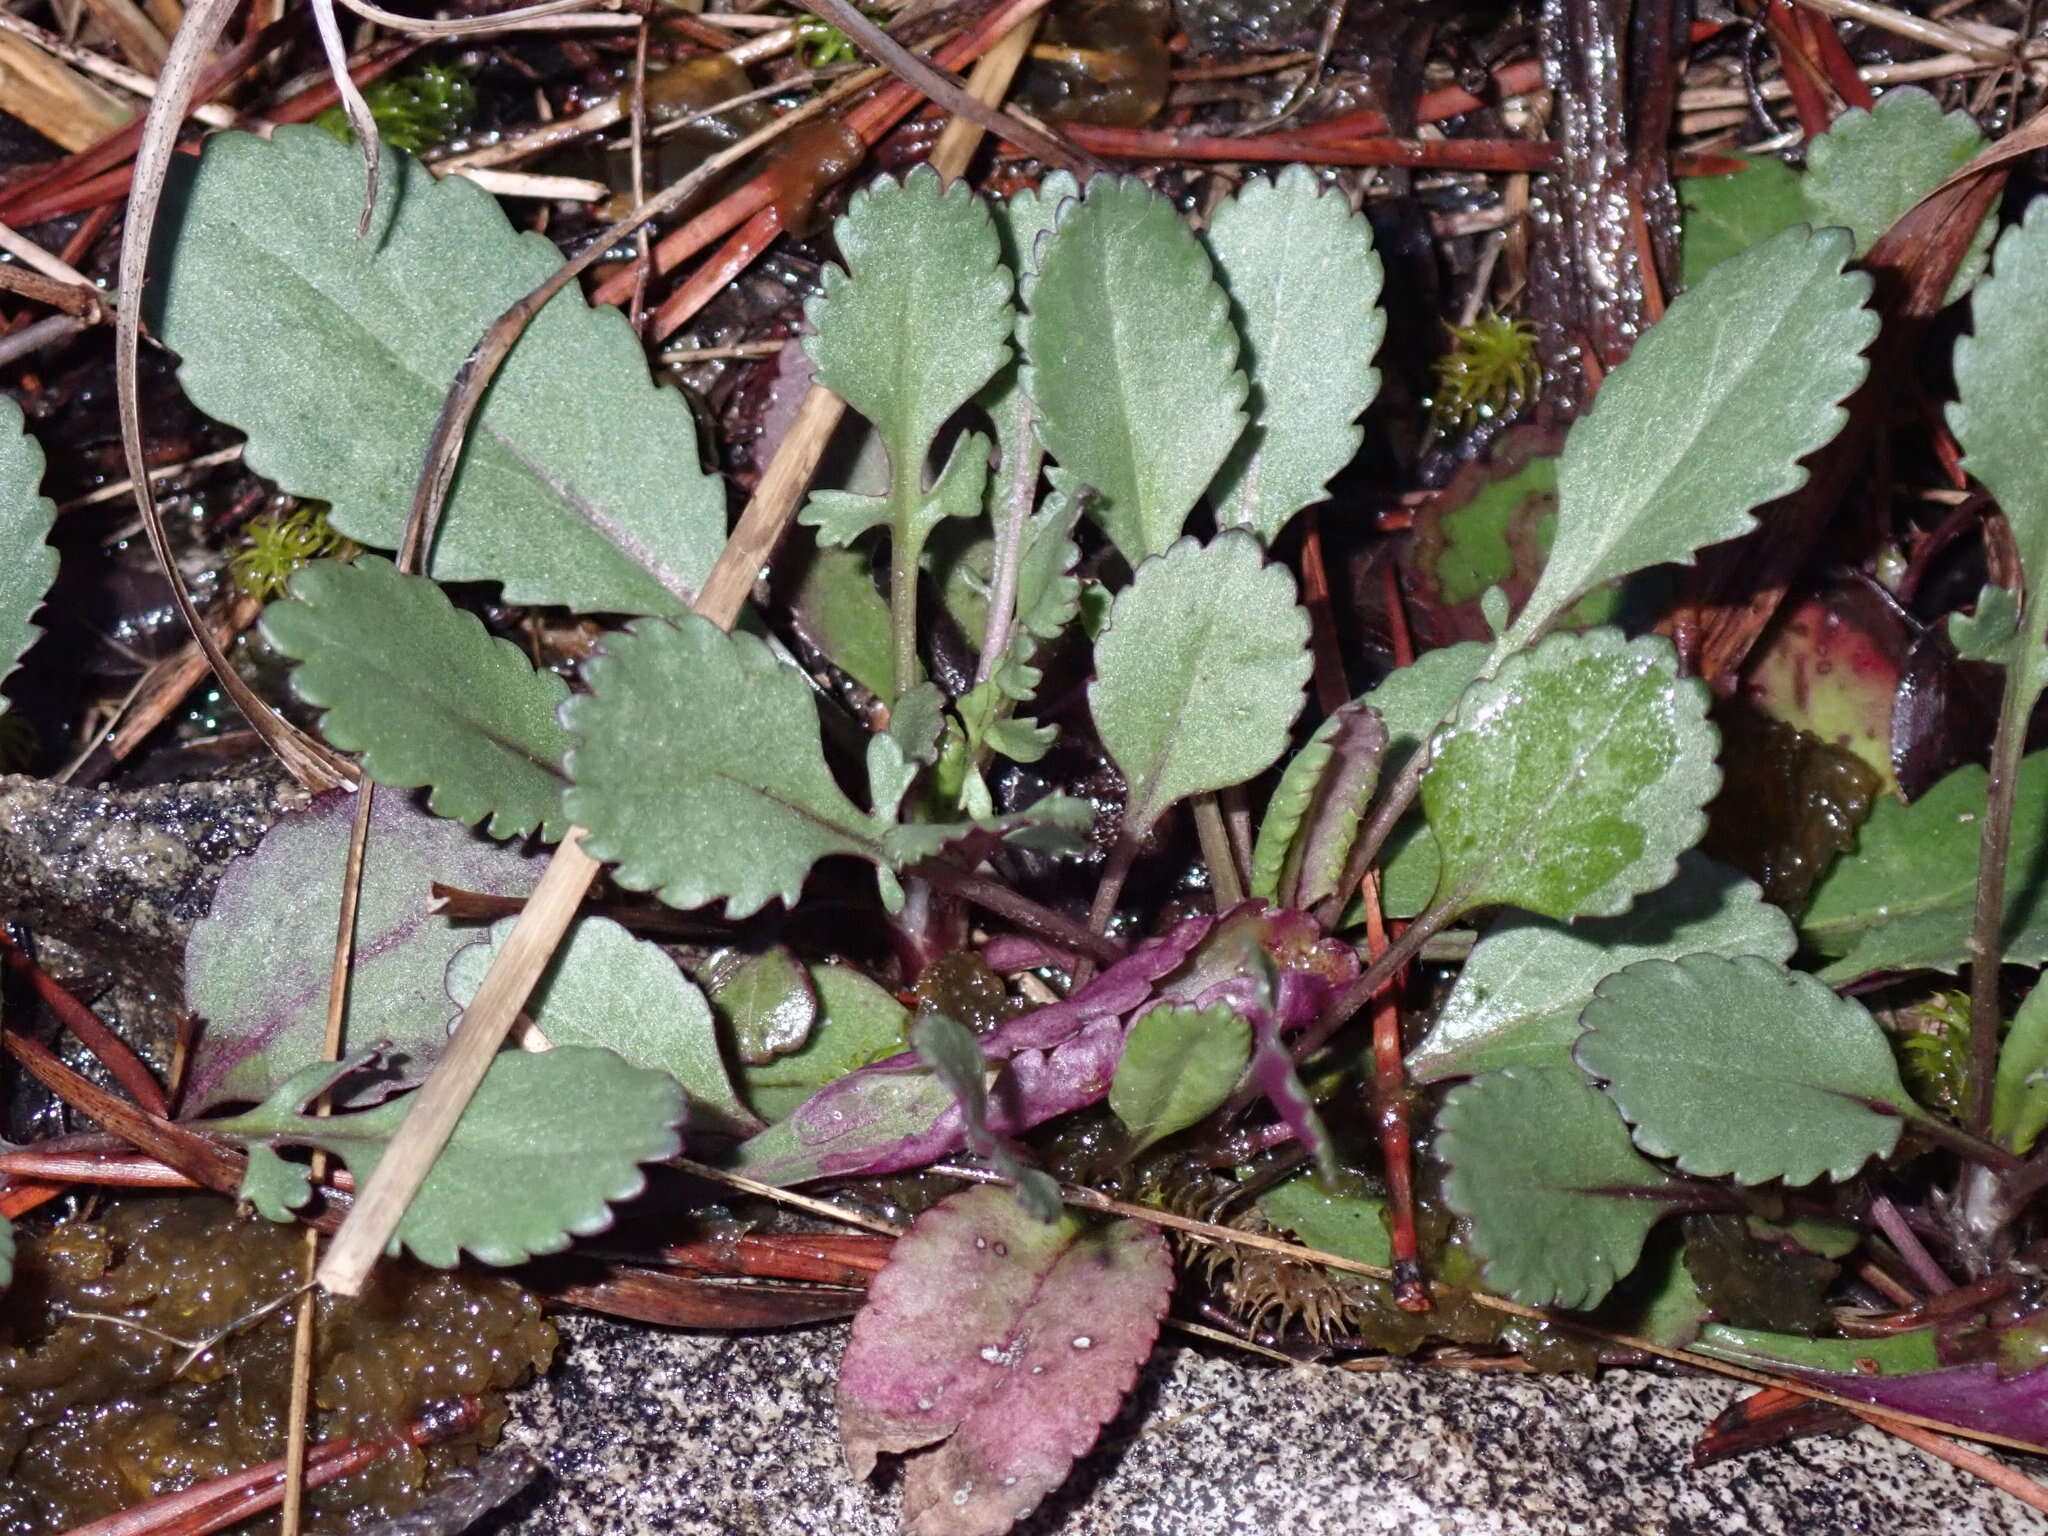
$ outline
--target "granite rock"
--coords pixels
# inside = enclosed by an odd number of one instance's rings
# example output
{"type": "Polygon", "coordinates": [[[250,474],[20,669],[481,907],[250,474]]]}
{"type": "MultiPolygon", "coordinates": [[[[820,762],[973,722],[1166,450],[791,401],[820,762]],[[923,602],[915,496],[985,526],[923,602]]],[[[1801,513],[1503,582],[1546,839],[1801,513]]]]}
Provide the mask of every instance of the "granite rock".
{"type": "MultiPolygon", "coordinates": [[[[1919,1452],[1866,1428],[1841,1439],[1810,1440],[1695,1471],[1689,1457],[1698,1434],[1741,1390],[1732,1382],[1627,1371],[1592,1379],[1401,1369],[1373,1374],[1267,1367],[1173,1345],[1160,1351],[1098,1450],[1021,1530],[1021,1536],[1220,1536],[1224,1533],[1413,1533],[1418,1536],[1584,1536],[1866,1532],[1878,1536],[2042,1536],[2048,1520],[1919,1452]]],[[[833,1398],[844,1327],[738,1337],[662,1333],[591,1318],[566,1319],[562,1364],[524,1398],[511,1433],[529,1442],[551,1470],[491,1527],[500,1536],[890,1536],[898,1529],[894,1490],[855,1484],[839,1457],[833,1398]]]]}

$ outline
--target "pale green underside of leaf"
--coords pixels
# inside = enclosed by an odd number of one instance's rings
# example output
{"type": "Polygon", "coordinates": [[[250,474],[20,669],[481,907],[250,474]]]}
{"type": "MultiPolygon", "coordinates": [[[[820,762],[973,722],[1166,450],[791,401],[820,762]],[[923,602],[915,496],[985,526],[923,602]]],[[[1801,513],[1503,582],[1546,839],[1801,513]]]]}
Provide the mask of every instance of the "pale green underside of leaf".
{"type": "Polygon", "coordinates": [[[1914,1104],[1900,1080],[1892,1050],[1880,1026],[1860,1004],[1838,996],[1816,978],[1761,958],[1697,954],[1677,960],[1645,960],[1605,979],[1585,1011],[1574,1057],[1584,1070],[1603,1080],[1642,1150],[1699,1177],[1731,1176],[1746,1186],[1773,1180],[1801,1186],[1823,1176],[1844,1181],[1870,1159],[1891,1153],[1914,1104]]]}
{"type": "Polygon", "coordinates": [[[2030,1151],[2044,1129],[2048,1129],[2048,990],[2037,983],[2015,1012],[1998,1058],[1991,1124],[1992,1134],[2022,1156],[2030,1151]]]}
{"type": "Polygon", "coordinates": [[[1706,693],[1696,680],[1678,678],[1675,653],[1659,638],[1626,641],[1616,630],[1552,635],[1534,650],[1513,655],[1494,678],[1474,683],[1460,699],[1455,720],[1434,735],[1420,795],[1442,862],[1436,901],[1461,912],[1488,906],[1516,906],[1557,920],[1618,915],[1641,893],[1671,880],[1677,855],[1695,844],[1705,827],[1703,808],[1719,787],[1718,734],[1705,718],[1706,693]]]}
{"type": "Polygon", "coordinates": [[[1253,421],[1227,459],[1213,490],[1218,526],[1246,526],[1269,544],[1297,511],[1324,498],[1327,482],[1354,456],[1363,434],[1355,423],[1377,394],[1380,376],[1371,364],[1385,333],[1386,318],[1376,305],[1383,278],[1368,222],[1338,191],[1324,192],[1307,166],[1292,166],[1275,180],[1253,179],[1214,210],[1205,241],[1230,298],[1250,380],[1248,408],[1253,421]]]}
{"type": "Polygon", "coordinates": [[[856,193],[833,233],[846,265],[825,268],[822,293],[807,308],[816,333],[807,343],[820,383],[839,394],[877,427],[892,456],[908,453],[922,474],[923,456],[940,427],[1006,361],[1013,322],[1010,275],[1000,267],[998,237],[985,205],[960,180],[946,186],[929,167],[919,167],[901,183],[885,178],[856,193]]]}
{"type": "Polygon", "coordinates": [[[842,794],[823,760],[815,705],[800,676],[777,662],[763,641],[743,633],[727,635],[694,614],[676,622],[646,619],[606,641],[606,651],[586,668],[591,692],[571,698],[563,712],[577,743],[570,752],[566,813],[589,832],[584,845],[593,856],[618,865],[613,876],[627,889],[656,891],[664,902],[688,910],[724,897],[729,917],[748,916],[776,896],[791,904],[816,860],[840,852],[878,861],[881,828],[842,794]]]}
{"type": "Polygon", "coordinates": [[[1088,694],[1101,742],[1130,785],[1125,821],[1133,835],[1143,836],[1172,804],[1192,795],[1244,782],[1264,770],[1286,749],[1288,729],[1300,709],[1311,666],[1308,615],[1296,602],[1293,579],[1284,567],[1265,563],[1255,539],[1235,529],[1204,546],[1189,538],[1142,566],[1112,606],[1109,625],[1096,646],[1096,678],[1088,694]]]}
{"type": "Polygon", "coordinates": [[[1775,961],[1789,960],[1797,944],[1791,922],[1751,881],[1695,852],[1680,854],[1676,879],[1642,896],[1622,916],[1562,924],[1516,910],[1501,915],[1473,949],[1428,1033],[1406,1060],[1410,1076],[1420,1083],[1475,1074],[1515,1063],[1565,1066],[1580,1027],[1579,1017],[1602,979],[1638,961],[1709,952],[1726,956],[1759,955],[1775,961]]]}
{"type": "MultiPolygon", "coordinates": [[[[1952,973],[1965,963],[1976,892],[1981,818],[1985,804],[1987,776],[1983,768],[1970,765],[1944,778],[1909,807],[1882,797],[1859,832],[1857,852],[1840,859],[1821,882],[1799,925],[1803,940],[1832,962],[1817,974],[1835,986],[1881,971],[1925,969],[1952,973]]],[[[2003,955],[2008,964],[2032,965],[2048,961],[2048,752],[2025,758],[2019,774],[2007,872],[2003,955]]]]}
{"type": "Polygon", "coordinates": [[[2011,529],[2021,562],[2025,596],[2020,617],[2024,645],[2011,663],[2020,666],[2025,699],[2037,698],[2048,675],[2043,643],[2048,640],[2048,486],[2043,483],[2042,445],[2048,442],[2048,390],[2041,387],[2041,363],[2048,345],[2048,200],[2036,199],[2023,220],[1999,239],[1993,275],[1979,286],[1971,301],[1972,333],[1957,341],[1954,364],[1958,401],[1949,407],[1949,421],[1964,452],[1963,466],[1993,494],[2011,529]]]}
{"type": "MultiPolygon", "coordinates": [[[[1855,108],[1842,113],[1806,146],[1807,170],[1798,183],[1807,221],[1816,227],[1842,226],[1852,230],[1857,256],[1864,256],[1879,237],[1944,179],[1984,149],[1988,142],[1967,112],[1944,112],[1935,97],[1919,87],[1901,86],[1887,90],[1870,110],[1855,108]]],[[[1995,213],[1987,214],[1945,295],[1945,303],[1961,297],[1980,276],[1997,222],[1995,213]]]]}
{"type": "MultiPolygon", "coordinates": [[[[157,334],[183,358],[179,381],[201,410],[248,433],[247,463],[291,493],[330,502],[332,525],[360,543],[396,547],[434,422],[459,367],[498,316],[561,266],[561,253],[542,236],[516,233],[494,198],[460,176],[437,180],[411,157],[385,153],[371,235],[355,238],[365,182],[360,153],[317,127],[283,127],[270,142],[237,132],[209,139],[197,172],[167,199],[152,269],[157,334]]],[[[534,319],[503,368],[472,430],[429,566],[439,579],[499,581],[512,602],[633,613],[680,613],[722,548],[726,523],[722,481],[700,471],[693,418],[679,393],[651,384],[639,343],[617,309],[592,310],[575,291],[562,293],[534,319]]]]}
{"type": "Polygon", "coordinates": [[[1134,1136],[1134,1152],[1199,1122],[1227,1099],[1251,1057],[1251,1027],[1232,1009],[1221,1006],[1206,1009],[1161,1005],[1142,1014],[1131,1026],[1107,1097],[1111,1108],[1134,1136]]]}
{"type": "Polygon", "coordinates": [[[1471,1222],[1471,1240],[1488,1286],[1526,1304],[1584,1309],[1596,1305],[1638,1261],[1649,1230],[1668,1208],[1655,1194],[1676,1187],[1676,1181],[1637,1152],[1615,1107],[1579,1073],[1571,1069],[1518,1066],[1483,1075],[1451,1091],[1438,1119],[1437,1154],[1448,1167],[1444,1187],[1446,1203],[1471,1222]]]}
{"type": "MultiPolygon", "coordinates": [[[[573,1239],[611,1226],[610,1204],[637,1196],[646,1181],[639,1164],[672,1158],[682,1147],[676,1129],[686,1113],[683,1095],[669,1075],[633,1066],[607,1050],[566,1047],[540,1054],[512,1051],[497,1056],[399,1224],[386,1252],[407,1251],[429,1266],[451,1268],[465,1251],[486,1263],[507,1265],[566,1248],[573,1239]]],[[[219,1127],[236,1135],[323,1148],[346,1163],[359,1186],[368,1179],[412,1105],[410,1098],[395,1099],[372,1110],[326,1118],[302,1114],[283,1090],[260,1108],[219,1127]]]]}
{"type": "Polygon", "coordinates": [[[1132,564],[1166,549],[1245,428],[1246,377],[1237,369],[1238,340],[1207,256],[1177,212],[1136,179],[1093,179],[1081,204],[1066,207],[1053,234],[1042,243],[1043,262],[1021,330],[1027,362],[1023,385],[1039,410],[1039,435],[1060,468],[1055,483],[1070,492],[1093,488],[1088,510],[1132,564]]]}
{"type": "Polygon", "coordinates": [[[1843,271],[1851,249],[1844,231],[1793,228],[1719,265],[1679,298],[1603,384],[1594,408],[1574,424],[1560,458],[1557,531],[1540,583],[1494,654],[1521,648],[1577,599],[1601,584],[1663,562],[1688,562],[1700,548],[1742,535],[1754,525],[1750,510],[1805,483],[1800,460],[1835,436],[1847,417],[1841,403],[1867,372],[1862,352],[1876,334],[1877,318],[1863,306],[1872,284],[1866,274],[1843,271]]]}
{"type": "MultiPolygon", "coordinates": [[[[56,507],[39,489],[45,465],[42,447],[26,430],[21,408],[9,397],[0,397],[0,553],[0,681],[10,674],[40,632],[31,621],[57,573],[58,553],[45,542],[56,517],[56,507]]],[[[6,702],[0,699],[0,713],[6,710],[6,702]]]]}
{"type": "MultiPolygon", "coordinates": [[[[590,915],[576,920],[522,1010],[552,1044],[606,1048],[633,1065],[668,1074],[686,1091],[693,1105],[707,1107],[731,1126],[748,1127],[753,1123],[726,1074],[711,1010],[702,993],[658,944],[637,938],[610,919],[590,915]]],[[[447,968],[447,992],[458,1008],[467,1008],[517,920],[508,917],[493,924],[487,936],[457,953],[447,968]]]]}
{"type": "Polygon", "coordinates": [[[1741,156],[1749,162],[1744,170],[1725,176],[1688,177],[1677,183],[1682,206],[1681,266],[1685,287],[1695,287],[1709,269],[1807,217],[1800,194],[1800,176],[1774,155],[1741,156]]]}
{"type": "Polygon", "coordinates": [[[807,968],[818,998],[819,1018],[802,1048],[760,1066],[742,1066],[741,1075],[745,1096],[756,1112],[770,1122],[781,1122],[820,1087],[847,1073],[904,1050],[907,1010],[885,989],[851,967],[816,962],[807,968]]]}
{"type": "Polygon", "coordinates": [[[403,574],[381,558],[366,556],[353,565],[318,560],[291,580],[291,601],[274,603],[264,612],[264,632],[279,650],[302,663],[292,674],[295,692],[324,711],[321,731],[337,749],[363,754],[363,768],[375,782],[403,789],[430,787],[430,809],[469,825],[488,819],[490,836],[522,836],[543,825],[550,841],[567,830],[561,814],[562,760],[570,741],[555,712],[569,690],[558,676],[536,670],[513,643],[491,636],[477,617],[452,605],[436,582],[403,574]]]}

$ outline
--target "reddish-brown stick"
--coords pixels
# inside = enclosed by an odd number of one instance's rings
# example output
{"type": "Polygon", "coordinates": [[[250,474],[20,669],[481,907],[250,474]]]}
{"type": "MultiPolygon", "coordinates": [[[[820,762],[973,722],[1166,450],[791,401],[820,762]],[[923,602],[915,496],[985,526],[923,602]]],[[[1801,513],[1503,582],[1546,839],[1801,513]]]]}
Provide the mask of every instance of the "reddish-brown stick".
{"type": "Polygon", "coordinates": [[[159,1118],[169,1114],[168,1098],[141,1057],[88,1007],[42,969],[4,926],[0,926],[0,953],[7,965],[26,978],[41,1000],[79,1041],[85,1045],[136,1103],[159,1118]]]}

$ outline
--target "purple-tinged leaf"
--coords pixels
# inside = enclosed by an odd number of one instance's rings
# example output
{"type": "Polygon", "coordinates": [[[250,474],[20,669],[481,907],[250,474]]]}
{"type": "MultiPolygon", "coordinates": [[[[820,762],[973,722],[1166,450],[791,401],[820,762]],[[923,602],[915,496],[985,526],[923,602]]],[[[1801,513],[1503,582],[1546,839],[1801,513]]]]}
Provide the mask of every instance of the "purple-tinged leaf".
{"type": "MultiPolygon", "coordinates": [[[[321,1058],[342,873],[353,819],[353,797],[336,792],[273,825],[256,849],[230,866],[217,888],[209,912],[193,929],[186,951],[186,1003],[204,1022],[185,1098],[198,1111],[230,1100],[265,1100],[297,1070],[321,1058]]],[[[524,896],[537,882],[540,862],[417,808],[407,796],[386,790],[376,796],[365,861],[344,1044],[353,1048],[388,1039],[406,1060],[405,1078],[416,1078],[441,1050],[453,1010],[444,993],[444,976],[453,955],[483,932],[429,912],[430,886],[435,881],[494,896],[524,896]]]]}
{"type": "Polygon", "coordinates": [[[1147,941],[1062,1002],[1039,1008],[1003,1025],[984,1038],[984,1054],[998,1055],[1025,1048],[1042,1048],[1058,1044],[1096,1018],[1124,1016],[1150,998],[1158,981],[1179,969],[1215,925],[1216,919],[1206,915],[1185,919],[1163,938],[1147,941]]]}
{"type": "MultiPolygon", "coordinates": [[[[1282,1032],[1289,1022],[1279,1003],[1283,984],[1268,964],[1264,968],[1219,984],[1204,995],[1204,1006],[1228,1006],[1251,1026],[1252,1047],[1246,1080],[1270,1105],[1313,1157],[1324,1182],[1334,1185],[1339,1177],[1335,1146],[1297,1072],[1282,1032]]],[[[1301,1023],[1314,1016],[1314,1009],[1302,1007],[1307,990],[1297,985],[1288,1000],[1295,1005],[1290,1012],[1302,1015],[1301,1023]]]]}
{"type": "Polygon", "coordinates": [[[1071,1214],[1050,1225],[1033,1221],[1001,1188],[979,1187],[954,1195],[925,1214],[896,1246],[856,1319],[841,1371],[839,1400],[845,1457],[856,1476],[866,1478],[881,1453],[910,1453],[904,1476],[904,1527],[913,1536],[1000,1536],[1058,1486],[1117,1410],[1152,1347],[1174,1282],[1170,1254],[1159,1233],[1133,1221],[1088,1228],[1071,1214]]]}
{"type": "Polygon", "coordinates": [[[996,1132],[991,1123],[986,1062],[974,1031],[943,1013],[931,1012],[920,1016],[911,1025],[911,1040],[916,1053],[954,1097],[962,1116],[964,1138],[969,1149],[992,1164],[1010,1180],[1019,1204],[1041,1222],[1056,1221],[1062,1208],[1058,1186],[1046,1173],[1027,1165],[1007,1139],[996,1132]]]}

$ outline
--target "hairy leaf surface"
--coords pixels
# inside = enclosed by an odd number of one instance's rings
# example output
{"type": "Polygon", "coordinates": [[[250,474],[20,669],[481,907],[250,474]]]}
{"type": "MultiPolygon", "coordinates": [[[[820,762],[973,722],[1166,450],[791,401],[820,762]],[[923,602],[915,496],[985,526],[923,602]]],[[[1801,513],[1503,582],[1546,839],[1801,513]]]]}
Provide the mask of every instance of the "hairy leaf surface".
{"type": "Polygon", "coordinates": [[[1243,782],[1267,768],[1283,751],[1311,669],[1307,614],[1294,600],[1294,582],[1284,567],[1265,563],[1255,540],[1232,530],[1205,547],[1188,538],[1142,566],[1111,607],[1109,626],[1096,645],[1096,679],[1088,693],[1100,739],[1130,785],[1125,821],[1132,835],[1143,836],[1171,805],[1189,796],[1243,782]]]}
{"type": "Polygon", "coordinates": [[[1706,692],[1696,680],[1680,679],[1671,646],[1655,637],[1628,642],[1615,630],[1552,635],[1534,650],[1513,655],[1494,678],[1474,684],[1460,699],[1456,719],[1433,736],[1420,796],[1443,859],[1436,900],[1460,912],[1487,906],[1516,906],[1557,920],[1620,915],[1642,891],[1655,889],[1673,878],[1676,856],[1696,842],[1706,826],[1702,808],[1718,788],[1717,733],[1705,720],[1706,692]]]}
{"type": "Polygon", "coordinates": [[[1056,1222],[1062,1209],[1058,1184],[1047,1174],[1026,1164],[1013,1146],[990,1125],[988,1079],[990,1069],[974,1031],[944,1013],[926,1010],[914,1017],[908,1033],[915,1053],[952,1095],[960,1114],[966,1148],[1008,1178],[1019,1206],[1039,1222],[1056,1222]]]}
{"type": "Polygon", "coordinates": [[[897,1244],[856,1319],[840,1375],[839,1402],[844,1453],[857,1478],[868,1477],[882,1453],[911,1453],[904,1472],[904,1527],[913,1536],[1000,1536],[1059,1485],[1119,1407],[1153,1345],[1174,1282],[1170,1255],[1161,1234],[1134,1221],[1087,1227],[1070,1214],[1051,1224],[1030,1219],[1003,1189],[984,1187],[956,1193],[922,1216],[897,1244]]]}
{"type": "Polygon", "coordinates": [[[1677,960],[1645,960],[1603,980],[1582,1018],[1587,1030],[1573,1050],[1580,1067],[1604,1081],[1643,1150],[1702,1177],[1730,1175],[1745,1185],[1774,1179],[1801,1186],[1825,1174],[1839,1182],[1895,1147],[1905,1118],[1920,1114],[1900,1080],[1892,1051],[1880,1026],[1860,1004],[1836,995],[1821,981],[1763,958],[1696,954],[1677,960]]]}
{"type": "Polygon", "coordinates": [[[1043,245],[1040,271],[1026,298],[1024,387],[1038,408],[1040,437],[1060,467],[1055,482],[1068,491],[1094,490],[1087,509],[1132,564],[1166,550],[1245,428],[1246,378],[1237,368],[1239,341],[1206,254],[1176,210],[1137,179],[1102,176],[1090,181],[1083,201],[1065,207],[1043,245]]]}
{"type": "Polygon", "coordinates": [[[363,768],[374,781],[401,789],[430,787],[429,808],[468,825],[487,819],[490,836],[522,836],[541,826],[551,841],[562,836],[563,758],[570,740],[555,713],[569,690],[558,676],[536,670],[514,644],[491,636],[477,617],[454,606],[434,580],[400,573],[388,562],[368,555],[351,565],[322,559],[293,577],[290,600],[269,605],[262,626],[274,646],[302,664],[293,673],[294,690],[324,711],[321,730],[334,747],[363,754],[363,768]]]}
{"type": "Polygon", "coordinates": [[[46,461],[39,442],[26,431],[24,414],[11,397],[0,397],[0,549],[7,553],[0,565],[0,681],[10,674],[40,632],[31,620],[57,574],[58,554],[46,541],[56,518],[56,505],[39,491],[46,461]]]}
{"type": "Polygon", "coordinates": [[[1246,526],[1268,545],[1297,511],[1324,498],[1327,482],[1352,459],[1363,436],[1356,422],[1378,393],[1380,375],[1372,365],[1387,323],[1376,302],[1383,280],[1368,221],[1338,191],[1323,192],[1313,171],[1292,165],[1274,179],[1254,179],[1215,208],[1205,241],[1228,293],[1250,380],[1251,425],[1234,447],[1213,488],[1219,526],[1246,526]]]}
{"type": "MultiPolygon", "coordinates": [[[[385,153],[370,235],[356,239],[365,178],[360,153],[317,127],[284,126],[269,141],[236,131],[209,139],[195,174],[175,184],[160,222],[151,299],[158,336],[183,358],[179,381],[199,409],[248,433],[248,465],[293,494],[328,501],[334,528],[377,549],[396,547],[434,423],[458,368],[497,317],[559,268],[562,254],[544,236],[517,233],[494,198],[460,176],[437,180],[413,157],[385,153]]],[[[499,581],[511,602],[639,614],[682,612],[724,543],[723,482],[699,468],[694,421],[680,393],[651,383],[640,344],[620,312],[565,291],[536,316],[496,379],[470,436],[427,569],[443,581],[499,581]]]]}

